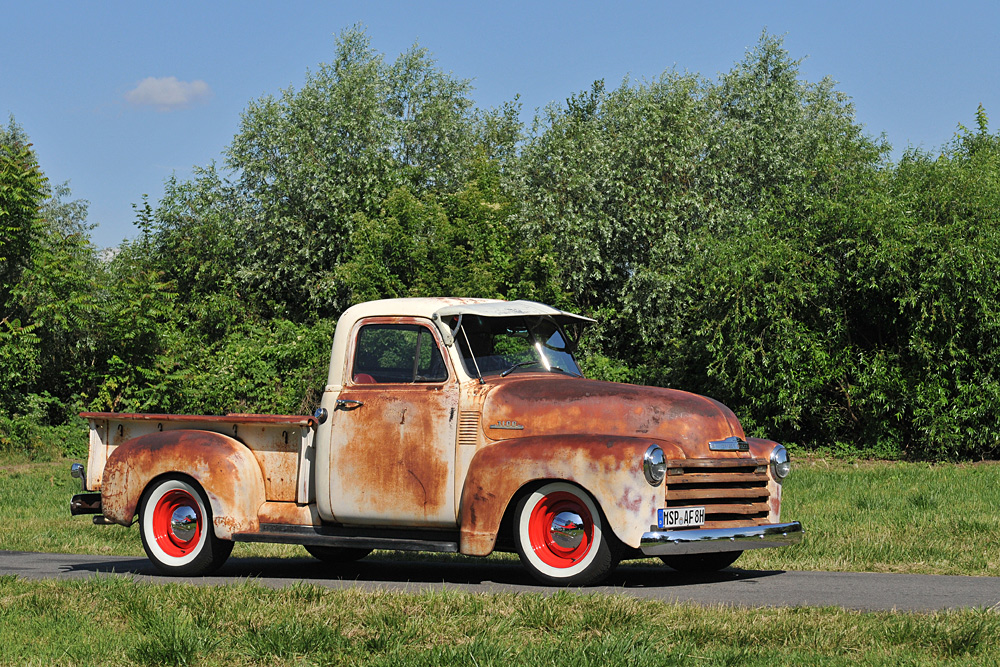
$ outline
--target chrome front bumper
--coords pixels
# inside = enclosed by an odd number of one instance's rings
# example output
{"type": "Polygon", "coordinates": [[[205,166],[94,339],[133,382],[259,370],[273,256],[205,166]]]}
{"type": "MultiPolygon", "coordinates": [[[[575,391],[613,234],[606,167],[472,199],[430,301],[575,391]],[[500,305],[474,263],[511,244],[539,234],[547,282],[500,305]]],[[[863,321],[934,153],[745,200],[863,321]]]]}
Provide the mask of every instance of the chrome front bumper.
{"type": "Polygon", "coordinates": [[[799,522],[786,523],[734,528],[677,530],[673,531],[656,531],[643,534],[640,543],[640,550],[647,556],[675,555],[747,550],[754,549],[781,547],[801,543],[803,530],[799,522]]]}

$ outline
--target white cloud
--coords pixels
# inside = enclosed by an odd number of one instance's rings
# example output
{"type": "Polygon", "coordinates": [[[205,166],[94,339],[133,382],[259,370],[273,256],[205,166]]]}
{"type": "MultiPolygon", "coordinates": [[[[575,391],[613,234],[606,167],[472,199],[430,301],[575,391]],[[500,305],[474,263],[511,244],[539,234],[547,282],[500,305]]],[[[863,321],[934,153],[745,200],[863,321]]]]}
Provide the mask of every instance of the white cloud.
{"type": "Polygon", "coordinates": [[[189,82],[179,81],[175,76],[161,78],[149,77],[141,81],[136,87],[125,94],[126,102],[136,106],[152,106],[161,111],[168,111],[187,107],[193,104],[206,101],[212,96],[212,91],[206,82],[199,80],[189,82]]]}

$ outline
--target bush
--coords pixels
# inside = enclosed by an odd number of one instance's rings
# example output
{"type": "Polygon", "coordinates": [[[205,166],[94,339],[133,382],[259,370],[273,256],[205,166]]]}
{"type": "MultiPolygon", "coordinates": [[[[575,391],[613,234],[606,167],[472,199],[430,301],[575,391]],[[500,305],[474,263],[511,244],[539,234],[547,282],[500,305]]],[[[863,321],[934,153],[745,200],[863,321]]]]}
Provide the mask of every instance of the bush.
{"type": "Polygon", "coordinates": [[[87,422],[75,414],[69,415],[65,407],[57,400],[47,395],[31,394],[25,397],[26,410],[13,414],[0,413],[0,452],[17,457],[23,457],[30,460],[50,460],[61,456],[82,459],[87,457],[89,443],[87,422]]]}
{"type": "Polygon", "coordinates": [[[683,268],[678,297],[674,301],[672,337],[654,353],[652,367],[668,370],[654,378],[712,395],[735,408],[749,431],[804,445],[865,456],[943,459],[991,458],[1000,454],[1000,430],[995,419],[1000,403],[1000,287],[995,274],[1000,257],[1000,141],[982,134],[959,141],[938,158],[912,151],[896,167],[844,175],[832,199],[810,196],[810,208],[773,206],[762,209],[736,234],[702,237],[699,242],[702,252],[683,268]]]}
{"type": "Polygon", "coordinates": [[[216,343],[206,346],[179,333],[156,362],[161,374],[139,390],[128,404],[125,410],[198,414],[261,413],[309,414],[318,403],[327,377],[329,356],[334,327],[333,322],[325,321],[310,325],[293,323],[286,320],[275,320],[267,323],[247,323],[236,327],[216,343]]]}

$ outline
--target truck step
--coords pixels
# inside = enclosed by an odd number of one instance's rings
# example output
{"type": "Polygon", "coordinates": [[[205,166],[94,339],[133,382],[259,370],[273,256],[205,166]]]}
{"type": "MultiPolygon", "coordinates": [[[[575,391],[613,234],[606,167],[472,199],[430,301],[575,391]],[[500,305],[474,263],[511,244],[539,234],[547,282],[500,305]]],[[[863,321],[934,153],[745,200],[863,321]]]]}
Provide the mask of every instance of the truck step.
{"type": "Polygon", "coordinates": [[[376,529],[369,531],[363,529],[279,524],[261,524],[261,531],[233,533],[232,540],[239,542],[279,543],[324,546],[409,551],[419,551],[459,553],[458,532],[393,531],[384,529],[376,529]]]}

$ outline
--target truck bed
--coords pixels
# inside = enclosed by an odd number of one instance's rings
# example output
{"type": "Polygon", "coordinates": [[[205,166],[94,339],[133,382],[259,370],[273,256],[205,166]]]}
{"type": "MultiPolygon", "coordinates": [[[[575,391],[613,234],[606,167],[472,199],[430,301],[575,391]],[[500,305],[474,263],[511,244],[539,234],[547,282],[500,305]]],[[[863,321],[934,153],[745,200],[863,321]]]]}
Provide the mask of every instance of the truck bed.
{"type": "Polygon", "coordinates": [[[80,413],[90,424],[90,452],[87,468],[87,489],[99,491],[106,461],[117,446],[133,438],[159,431],[180,430],[210,431],[226,435],[244,444],[253,454],[260,466],[264,477],[265,493],[268,501],[306,503],[316,500],[312,482],[313,444],[316,422],[312,417],[297,415],[230,414],[221,416],[165,414],[140,414],[97,412],[80,413]]]}

